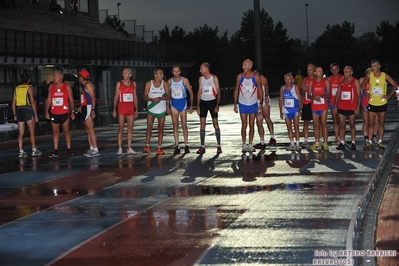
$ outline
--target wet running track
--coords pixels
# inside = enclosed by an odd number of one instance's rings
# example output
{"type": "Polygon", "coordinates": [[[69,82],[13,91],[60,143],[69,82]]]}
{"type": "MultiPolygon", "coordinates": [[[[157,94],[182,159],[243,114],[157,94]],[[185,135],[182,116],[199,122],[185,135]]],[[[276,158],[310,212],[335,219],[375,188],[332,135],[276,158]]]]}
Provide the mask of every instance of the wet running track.
{"type": "MultiPolygon", "coordinates": [[[[262,264],[311,265],[319,259],[330,259],[322,252],[345,250],[351,214],[366,188],[379,163],[385,155],[383,150],[364,151],[360,115],[357,119],[358,150],[336,150],[336,146],[330,146],[330,151],[311,152],[307,150],[292,152],[284,150],[289,143],[284,121],[279,119],[277,98],[273,98],[272,117],[275,127],[277,145],[255,153],[254,160],[242,160],[239,115],[234,113],[232,105],[222,106],[219,116],[223,153],[216,155],[216,142],[213,128],[208,117],[205,155],[195,154],[199,144],[199,120],[196,114],[188,115],[189,136],[191,153],[173,155],[174,143],[170,117],[166,122],[164,143],[165,155],[145,154],[117,156],[116,126],[100,128],[97,133],[101,157],[89,158],[81,156],[88,147],[84,131],[74,131],[72,141],[73,158],[67,158],[63,136],[60,140],[60,157],[52,160],[47,157],[52,151],[52,136],[37,137],[38,146],[43,152],[42,157],[19,159],[16,141],[1,142],[0,159],[0,260],[2,265],[196,265],[262,264]]],[[[395,101],[388,108],[385,143],[396,137],[397,119],[395,101]]],[[[139,152],[145,143],[145,120],[137,120],[134,127],[133,148],[139,152]]],[[[156,126],[153,127],[152,150],[156,148],[156,126]]],[[[329,119],[330,137],[333,125],[329,119]]],[[[259,142],[257,132],[254,141],[259,142]]],[[[30,154],[30,146],[24,149],[30,154]]],[[[348,259],[344,256],[337,259],[348,259]]]]}

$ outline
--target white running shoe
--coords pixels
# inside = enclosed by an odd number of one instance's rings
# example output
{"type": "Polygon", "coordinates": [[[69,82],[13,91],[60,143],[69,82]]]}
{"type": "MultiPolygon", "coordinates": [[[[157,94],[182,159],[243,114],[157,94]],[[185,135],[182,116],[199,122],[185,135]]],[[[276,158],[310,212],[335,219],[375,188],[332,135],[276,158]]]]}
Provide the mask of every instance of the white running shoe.
{"type": "Polygon", "coordinates": [[[135,151],[131,148],[125,152],[127,153],[125,154],[130,155],[137,155],[137,152],[135,151]]]}

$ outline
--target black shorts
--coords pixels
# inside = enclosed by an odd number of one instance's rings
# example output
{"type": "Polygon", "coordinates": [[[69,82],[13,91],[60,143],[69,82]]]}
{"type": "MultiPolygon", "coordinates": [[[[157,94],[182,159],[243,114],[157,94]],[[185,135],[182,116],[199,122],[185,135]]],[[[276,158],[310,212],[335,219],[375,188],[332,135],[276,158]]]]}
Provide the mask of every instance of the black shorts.
{"type": "Polygon", "coordinates": [[[207,116],[208,110],[210,113],[212,118],[218,118],[218,113],[215,113],[214,110],[216,107],[217,103],[216,98],[215,100],[207,101],[200,100],[200,118],[206,118],[207,116]]]}
{"type": "Polygon", "coordinates": [[[17,119],[18,122],[25,122],[33,119],[34,115],[34,114],[33,110],[31,106],[19,106],[21,107],[17,107],[16,111],[17,119]]]}
{"type": "Polygon", "coordinates": [[[303,121],[310,121],[312,120],[312,116],[311,103],[307,104],[303,104],[302,108],[302,112],[301,119],[303,121]]]}
{"type": "Polygon", "coordinates": [[[346,117],[353,115],[354,115],[354,111],[352,110],[346,110],[338,109],[338,114],[340,114],[346,117]]]}
{"type": "Polygon", "coordinates": [[[382,112],[386,112],[387,110],[387,104],[385,104],[381,106],[374,106],[369,104],[367,108],[369,112],[375,112],[377,113],[382,112]]]}
{"type": "Polygon", "coordinates": [[[57,124],[64,124],[67,120],[68,122],[69,116],[69,114],[68,113],[59,115],[58,114],[54,114],[50,113],[50,119],[52,123],[57,124]]]}

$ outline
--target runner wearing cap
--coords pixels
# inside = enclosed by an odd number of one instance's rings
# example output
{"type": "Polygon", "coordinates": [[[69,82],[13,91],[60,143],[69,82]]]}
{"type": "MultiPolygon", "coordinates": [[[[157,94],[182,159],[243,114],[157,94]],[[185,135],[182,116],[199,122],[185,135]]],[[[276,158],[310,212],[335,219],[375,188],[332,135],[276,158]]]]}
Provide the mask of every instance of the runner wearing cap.
{"type": "Polygon", "coordinates": [[[93,84],[90,80],[90,73],[86,70],[82,70],[78,73],[79,77],[79,82],[85,87],[82,91],[81,100],[81,105],[78,110],[82,113],[82,116],[87,135],[90,148],[83,156],[90,157],[96,157],[100,156],[99,150],[98,150],[96,134],[94,130],[94,118],[96,117],[95,106],[96,108],[96,103],[95,88],[93,84]]]}

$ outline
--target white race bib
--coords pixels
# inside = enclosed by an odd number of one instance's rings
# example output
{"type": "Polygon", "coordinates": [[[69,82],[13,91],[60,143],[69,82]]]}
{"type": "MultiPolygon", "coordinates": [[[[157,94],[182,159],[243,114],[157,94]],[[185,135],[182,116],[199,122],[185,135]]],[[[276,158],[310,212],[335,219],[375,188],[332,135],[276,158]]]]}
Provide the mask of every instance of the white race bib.
{"type": "Polygon", "coordinates": [[[336,96],[336,95],[338,88],[332,88],[332,95],[335,96],[336,96]]]}
{"type": "Polygon", "coordinates": [[[214,94],[212,92],[212,86],[203,86],[202,93],[206,95],[210,95],[214,94]]]}
{"type": "Polygon", "coordinates": [[[284,102],[284,106],[287,107],[294,107],[294,99],[285,99],[284,102]]]}
{"type": "Polygon", "coordinates": [[[325,99],[324,98],[320,98],[320,101],[313,100],[313,104],[317,104],[315,105],[320,104],[324,104],[325,103],[325,99]]]}
{"type": "Polygon", "coordinates": [[[172,87],[172,98],[176,99],[180,99],[183,98],[182,91],[178,86],[178,88],[172,87]]]}
{"type": "Polygon", "coordinates": [[[242,93],[245,95],[252,95],[254,90],[252,86],[244,86],[242,90],[242,93]]]}
{"type": "Polygon", "coordinates": [[[131,93],[125,93],[122,95],[123,101],[124,102],[133,102],[133,94],[131,93]]]}
{"type": "Polygon", "coordinates": [[[382,88],[377,87],[373,87],[372,90],[372,94],[375,95],[382,96],[382,88]]]}
{"type": "Polygon", "coordinates": [[[52,101],[52,105],[55,106],[61,106],[65,105],[63,103],[63,98],[53,98],[52,101]]]}
{"type": "Polygon", "coordinates": [[[344,100],[351,100],[351,92],[342,92],[341,95],[341,99],[344,100]]]}

